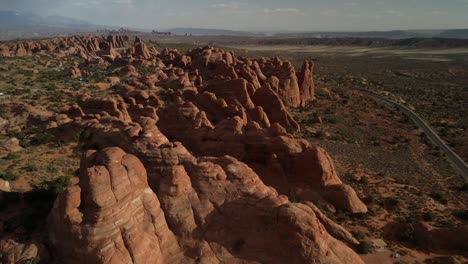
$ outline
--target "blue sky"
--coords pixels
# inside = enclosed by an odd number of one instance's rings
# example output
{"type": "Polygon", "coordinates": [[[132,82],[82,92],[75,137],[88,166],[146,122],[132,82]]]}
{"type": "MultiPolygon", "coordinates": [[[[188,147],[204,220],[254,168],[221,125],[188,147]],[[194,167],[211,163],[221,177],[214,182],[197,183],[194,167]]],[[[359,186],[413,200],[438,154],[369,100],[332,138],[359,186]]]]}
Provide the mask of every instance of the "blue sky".
{"type": "Polygon", "coordinates": [[[0,9],[34,12],[43,15],[61,15],[85,20],[98,24],[160,29],[176,27],[191,27],[218,28],[240,30],[294,30],[333,31],[366,30],[467,28],[468,28],[468,0],[306,0],[244,0],[232,1],[210,0],[0,0],[0,9]]]}

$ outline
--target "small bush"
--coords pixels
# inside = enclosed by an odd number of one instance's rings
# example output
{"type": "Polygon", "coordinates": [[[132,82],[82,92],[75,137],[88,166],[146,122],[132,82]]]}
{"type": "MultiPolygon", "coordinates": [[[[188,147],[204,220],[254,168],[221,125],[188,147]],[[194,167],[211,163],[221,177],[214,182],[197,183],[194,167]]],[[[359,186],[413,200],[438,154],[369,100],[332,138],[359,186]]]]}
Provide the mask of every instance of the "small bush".
{"type": "Polygon", "coordinates": [[[452,212],[452,215],[459,219],[464,221],[468,221],[468,210],[460,209],[461,210],[456,210],[452,212]]]}
{"type": "MultiPolygon", "coordinates": [[[[55,180],[40,183],[35,186],[35,190],[34,195],[39,198],[42,197],[47,200],[48,199],[52,196],[55,196],[66,188],[72,185],[71,176],[61,176],[54,179],[55,180]]],[[[54,199],[55,198],[50,199],[53,201],[54,199]]]]}
{"type": "Polygon", "coordinates": [[[355,238],[360,241],[364,239],[365,237],[365,236],[364,232],[360,231],[353,231],[352,233],[355,238]]]}
{"type": "Polygon", "coordinates": [[[48,143],[51,139],[52,141],[53,135],[46,133],[38,133],[31,139],[30,143],[35,146],[42,145],[48,143]]]}
{"type": "Polygon", "coordinates": [[[25,168],[27,171],[31,172],[38,171],[38,167],[34,164],[30,163],[28,163],[25,168]]]}
{"type": "Polygon", "coordinates": [[[0,173],[0,178],[7,181],[15,181],[20,178],[19,177],[19,176],[11,171],[12,170],[8,170],[2,173],[0,173]]]}
{"type": "Polygon", "coordinates": [[[373,247],[370,242],[364,241],[360,241],[360,243],[357,247],[357,252],[360,254],[367,254],[372,253],[373,247]]]}
{"type": "Polygon", "coordinates": [[[426,221],[434,221],[435,219],[435,215],[431,212],[427,212],[423,214],[423,220],[426,221]]]}
{"type": "Polygon", "coordinates": [[[59,177],[50,183],[50,190],[54,191],[56,193],[62,192],[64,189],[72,185],[71,176],[63,176],[59,177]]]}
{"type": "Polygon", "coordinates": [[[18,153],[15,153],[11,152],[3,159],[8,160],[15,160],[20,158],[22,156],[18,153]]]}
{"type": "Polygon", "coordinates": [[[367,185],[369,182],[369,180],[367,176],[362,176],[360,180],[362,184],[367,185]]]}
{"type": "Polygon", "coordinates": [[[59,170],[56,166],[53,165],[55,164],[48,164],[46,168],[47,171],[52,174],[56,174],[60,171],[59,170]]]}
{"type": "Polygon", "coordinates": [[[431,197],[435,200],[442,204],[446,205],[448,202],[448,201],[445,195],[442,193],[435,191],[434,191],[430,194],[430,198],[431,197]]]}
{"type": "Polygon", "coordinates": [[[362,220],[369,219],[369,215],[366,213],[354,213],[351,215],[353,219],[358,219],[362,220]]]}
{"type": "Polygon", "coordinates": [[[391,210],[389,211],[395,210],[399,207],[400,203],[401,202],[397,199],[393,197],[388,197],[383,200],[383,207],[387,210],[391,210]]]}
{"type": "Polygon", "coordinates": [[[464,192],[468,192],[468,182],[466,182],[461,186],[460,190],[464,192]]]}
{"type": "Polygon", "coordinates": [[[345,212],[338,210],[335,215],[338,222],[344,222],[349,220],[350,218],[349,214],[348,214],[345,212]]]}
{"type": "Polygon", "coordinates": [[[373,205],[376,201],[375,197],[371,194],[367,194],[367,196],[362,200],[364,201],[366,205],[373,205]]]}

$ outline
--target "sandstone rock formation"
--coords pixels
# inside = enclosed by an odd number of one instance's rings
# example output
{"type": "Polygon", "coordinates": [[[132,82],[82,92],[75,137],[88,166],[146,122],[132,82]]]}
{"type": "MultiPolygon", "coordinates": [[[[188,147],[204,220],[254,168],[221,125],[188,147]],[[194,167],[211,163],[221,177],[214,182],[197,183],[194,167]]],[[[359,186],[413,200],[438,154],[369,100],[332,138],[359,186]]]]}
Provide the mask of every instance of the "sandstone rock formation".
{"type": "Polygon", "coordinates": [[[145,170],[143,166],[136,157],[127,154],[118,148],[110,148],[98,153],[89,150],[83,159],[80,171],[80,185],[70,188],[59,197],[50,216],[50,237],[53,244],[56,248],[58,259],[61,263],[146,263],[150,260],[154,263],[172,263],[180,258],[181,251],[175,237],[169,229],[167,225],[157,197],[148,186],[145,170]]]}
{"type": "Polygon", "coordinates": [[[350,186],[343,184],[337,174],[331,158],[324,150],[290,134],[301,129],[286,107],[308,106],[314,95],[313,64],[307,61],[298,74],[291,63],[278,58],[253,60],[238,57],[232,52],[210,47],[196,48],[184,54],[176,50],[166,49],[160,52],[154,47],[149,48],[139,37],[128,46],[125,37],[73,36],[1,48],[2,53],[24,55],[45,52],[59,56],[74,55],[85,59],[84,65],[120,73],[113,83],[118,84],[102,96],[78,96],[75,103],[54,114],[22,105],[11,105],[8,110],[15,113],[15,119],[8,120],[8,126],[22,127],[29,123],[46,128],[64,142],[80,138],[80,146],[87,150],[81,162],[78,183],[60,194],[49,217],[49,233],[54,261],[58,263],[363,263],[360,259],[344,242],[350,246],[359,244],[351,234],[323,214],[317,206],[354,213],[362,213],[368,210],[350,186]],[[301,203],[291,203],[287,196],[300,198],[301,203]],[[127,48],[121,55],[114,48],[127,48]]]}
{"type": "Polygon", "coordinates": [[[304,105],[309,101],[313,99],[315,95],[315,86],[313,78],[313,74],[314,64],[312,61],[304,61],[302,68],[300,73],[298,73],[298,79],[300,87],[300,92],[301,104],[304,105]]]}
{"type": "MultiPolygon", "coordinates": [[[[99,152],[88,151],[82,162],[79,185],[70,188],[59,197],[50,216],[51,240],[62,263],[191,263],[233,262],[256,263],[260,262],[277,263],[362,263],[358,256],[343,244],[330,236],[315,215],[314,210],[306,205],[289,203],[286,197],[280,196],[272,188],[266,187],[248,166],[230,157],[214,158],[203,157],[184,164],[168,164],[161,159],[158,179],[152,179],[157,195],[148,187],[145,169],[135,156],[127,154],[119,148],[106,148],[99,152]]],[[[159,150],[173,152],[162,144],[159,150]]]]}

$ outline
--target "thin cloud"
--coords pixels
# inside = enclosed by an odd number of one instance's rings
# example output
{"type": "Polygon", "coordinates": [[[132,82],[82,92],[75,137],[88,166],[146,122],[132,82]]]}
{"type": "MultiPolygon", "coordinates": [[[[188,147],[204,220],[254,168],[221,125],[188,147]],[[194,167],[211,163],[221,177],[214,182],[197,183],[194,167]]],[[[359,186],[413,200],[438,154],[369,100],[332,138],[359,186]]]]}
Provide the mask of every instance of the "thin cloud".
{"type": "Polygon", "coordinates": [[[448,14],[448,12],[447,11],[435,10],[429,13],[432,15],[437,16],[449,15],[448,14]]]}
{"type": "Polygon", "coordinates": [[[339,12],[335,9],[326,9],[328,10],[323,10],[319,12],[320,15],[327,16],[337,15],[338,13],[339,12]]]}
{"type": "Polygon", "coordinates": [[[277,8],[273,9],[267,8],[263,10],[264,13],[269,14],[274,14],[299,15],[304,15],[304,13],[298,9],[296,8],[277,8]]]}
{"type": "Polygon", "coordinates": [[[221,9],[240,9],[248,5],[247,3],[235,2],[231,2],[227,3],[222,3],[214,4],[210,5],[210,8],[221,9]]]}

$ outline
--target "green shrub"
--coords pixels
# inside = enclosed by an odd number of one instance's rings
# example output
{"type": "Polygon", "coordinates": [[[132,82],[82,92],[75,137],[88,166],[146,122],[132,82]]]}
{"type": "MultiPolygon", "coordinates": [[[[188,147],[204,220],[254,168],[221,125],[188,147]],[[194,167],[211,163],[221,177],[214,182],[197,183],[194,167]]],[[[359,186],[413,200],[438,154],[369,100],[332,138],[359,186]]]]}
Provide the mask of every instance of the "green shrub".
{"type": "Polygon", "coordinates": [[[431,197],[435,200],[442,204],[446,205],[448,202],[448,201],[445,195],[442,193],[436,191],[432,191],[430,195],[430,197],[431,197]]]}
{"type": "Polygon", "coordinates": [[[464,192],[468,192],[468,182],[466,182],[461,186],[460,190],[464,192]]]}
{"type": "Polygon", "coordinates": [[[355,213],[351,214],[351,215],[353,219],[358,219],[362,220],[369,219],[369,215],[366,213],[355,213]]]}
{"type": "Polygon", "coordinates": [[[53,137],[54,136],[48,133],[38,133],[30,140],[31,145],[36,146],[45,144],[52,140],[53,137]]]}
{"type": "Polygon", "coordinates": [[[362,184],[367,185],[369,182],[369,180],[367,176],[362,176],[360,180],[362,184]]]}
{"type": "Polygon", "coordinates": [[[0,178],[7,181],[15,181],[20,178],[17,174],[14,173],[10,170],[8,170],[2,173],[0,173],[0,178]]]}
{"type": "Polygon", "coordinates": [[[38,197],[44,197],[44,199],[48,200],[49,198],[52,200],[56,199],[55,198],[51,198],[51,196],[55,196],[66,188],[72,185],[71,176],[60,176],[53,180],[40,183],[35,186],[35,191],[33,194],[38,197]]]}
{"type": "Polygon", "coordinates": [[[435,219],[435,215],[431,212],[427,212],[423,214],[423,220],[426,221],[434,221],[435,219]]]}
{"type": "Polygon", "coordinates": [[[339,210],[335,213],[335,216],[338,222],[344,222],[349,220],[350,218],[349,214],[343,211],[339,210]]]}
{"type": "Polygon", "coordinates": [[[55,165],[51,163],[47,165],[46,169],[49,173],[53,174],[57,174],[59,171],[59,169],[55,166],[53,166],[55,165]]]}
{"type": "Polygon", "coordinates": [[[360,241],[364,239],[365,237],[365,233],[361,231],[353,231],[352,233],[355,238],[360,241]]]}
{"type": "Polygon", "coordinates": [[[62,192],[64,189],[72,185],[71,176],[63,176],[59,177],[50,183],[50,190],[54,191],[56,193],[62,192]]]}
{"type": "Polygon", "coordinates": [[[396,237],[398,241],[402,242],[406,242],[415,245],[417,245],[417,242],[415,236],[414,229],[410,226],[406,228],[397,233],[396,237]]]}
{"type": "Polygon", "coordinates": [[[367,254],[372,253],[373,249],[373,247],[370,242],[365,241],[360,241],[360,243],[357,247],[357,252],[360,254],[367,254]]]}
{"type": "Polygon", "coordinates": [[[25,168],[27,171],[31,172],[38,171],[38,167],[34,164],[30,163],[28,163],[25,168]]]}
{"type": "Polygon", "coordinates": [[[397,209],[400,205],[400,201],[397,199],[393,197],[386,197],[388,198],[384,198],[383,203],[383,207],[387,210],[388,210],[392,211],[397,209]]]}
{"type": "Polygon", "coordinates": [[[3,159],[8,160],[15,160],[21,157],[22,156],[18,153],[15,153],[11,152],[3,159]]]}
{"type": "Polygon", "coordinates": [[[468,210],[464,209],[458,209],[460,210],[456,210],[452,212],[452,215],[459,219],[464,221],[468,221],[468,210]]]}

